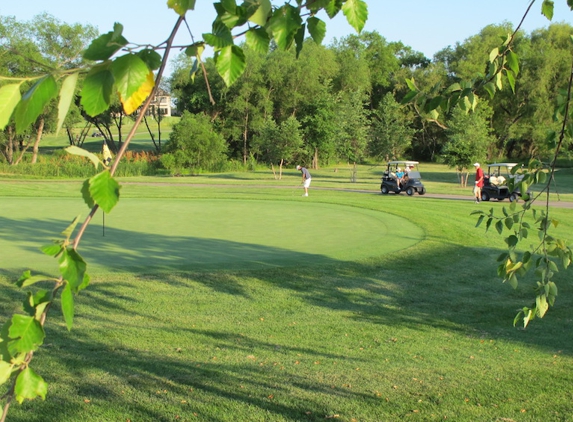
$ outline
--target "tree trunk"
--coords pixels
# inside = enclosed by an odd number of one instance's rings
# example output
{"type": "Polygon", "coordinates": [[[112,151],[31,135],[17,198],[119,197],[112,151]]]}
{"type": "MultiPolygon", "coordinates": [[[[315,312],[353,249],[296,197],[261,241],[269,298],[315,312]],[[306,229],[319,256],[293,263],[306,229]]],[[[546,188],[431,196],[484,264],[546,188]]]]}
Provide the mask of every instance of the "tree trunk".
{"type": "Polygon", "coordinates": [[[276,171],[275,173],[274,165],[275,164],[271,163],[271,169],[273,173],[274,180],[277,180],[276,171]]]}
{"type": "Polygon", "coordinates": [[[313,169],[317,169],[319,168],[318,155],[318,149],[319,148],[315,147],[313,159],[312,163],[312,167],[313,169]]]}
{"type": "Polygon", "coordinates": [[[284,161],[283,159],[280,160],[279,169],[279,180],[282,180],[282,169],[284,161]]]}
{"type": "Polygon", "coordinates": [[[245,119],[243,135],[243,164],[246,165],[247,161],[247,152],[248,154],[247,148],[248,128],[249,115],[247,111],[245,118],[245,119]]]}
{"type": "Polygon", "coordinates": [[[14,134],[12,130],[12,126],[8,126],[7,130],[8,136],[7,142],[2,152],[6,159],[8,163],[8,164],[12,165],[13,163],[14,141],[14,134]]]}
{"type": "Polygon", "coordinates": [[[24,155],[30,145],[30,142],[28,137],[28,140],[26,144],[25,145],[21,145],[20,150],[20,154],[19,156],[13,164],[14,166],[19,164],[23,158],[24,155]]]}
{"type": "Polygon", "coordinates": [[[33,153],[31,163],[34,164],[37,162],[38,151],[43,131],[45,120],[44,118],[41,118],[39,122],[39,126],[38,126],[36,139],[33,145],[33,153]]]}

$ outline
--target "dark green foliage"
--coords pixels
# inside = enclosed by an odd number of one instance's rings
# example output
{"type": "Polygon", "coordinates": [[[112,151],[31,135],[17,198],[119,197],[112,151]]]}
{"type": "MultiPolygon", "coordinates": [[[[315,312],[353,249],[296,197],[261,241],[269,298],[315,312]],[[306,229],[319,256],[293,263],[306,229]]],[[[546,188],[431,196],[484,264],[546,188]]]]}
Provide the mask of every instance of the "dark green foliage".
{"type": "Polygon", "coordinates": [[[209,117],[204,114],[199,114],[195,115],[185,111],[179,123],[174,126],[169,141],[165,144],[164,155],[170,155],[173,161],[167,161],[165,157],[163,163],[168,163],[170,169],[177,168],[189,168],[194,169],[205,168],[216,165],[227,158],[225,154],[227,149],[225,141],[222,136],[215,132],[209,117]]]}

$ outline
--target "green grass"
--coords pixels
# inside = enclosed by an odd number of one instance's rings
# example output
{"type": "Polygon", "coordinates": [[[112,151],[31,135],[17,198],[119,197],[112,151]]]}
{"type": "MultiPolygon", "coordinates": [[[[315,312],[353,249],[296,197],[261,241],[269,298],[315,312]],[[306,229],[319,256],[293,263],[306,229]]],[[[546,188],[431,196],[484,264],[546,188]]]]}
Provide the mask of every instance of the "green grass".
{"type": "MultiPolygon", "coordinates": [[[[354,189],[341,169],[316,172],[309,198],[300,198],[299,176],[291,169],[283,181],[274,181],[268,173],[205,176],[172,179],[140,178],[123,185],[121,202],[106,219],[110,231],[101,237],[101,214],[97,215],[84,251],[93,263],[92,284],[76,298],[75,328],[68,333],[56,307],[48,320],[47,344],[38,351],[33,366],[51,384],[46,402],[38,400],[11,407],[9,421],[320,421],[331,418],[343,421],[483,421],[571,421],[573,360],[570,311],[573,299],[569,273],[556,274],[561,294],[546,318],[521,331],[511,327],[515,310],[532,299],[531,283],[524,281],[516,291],[501,283],[494,272],[503,241],[498,235],[474,228],[475,218],[468,214],[477,207],[502,209],[503,203],[475,204],[465,201],[377,194],[376,175],[364,183],[370,194],[319,188],[354,189]],[[412,238],[410,244],[397,246],[394,239],[376,238],[381,227],[412,238]],[[218,243],[186,255],[189,237],[218,243]],[[152,262],[173,257],[181,264],[168,271],[152,262]],[[239,266],[274,248],[275,254],[268,261],[239,266]],[[127,272],[121,262],[131,257],[139,269],[127,272]],[[207,261],[228,252],[230,258],[216,261],[212,269],[207,261]],[[368,250],[358,250],[361,236],[368,239],[368,250]],[[105,242],[122,228],[114,246],[105,242]],[[114,269],[111,273],[103,269],[104,260],[114,269]]],[[[41,262],[32,249],[63,229],[67,221],[86,209],[78,195],[80,181],[41,182],[1,181],[0,196],[2,252],[11,248],[29,251],[17,260],[2,255],[0,315],[10,315],[24,295],[9,285],[27,256],[32,266],[41,262]]],[[[554,209],[554,216],[562,220],[556,231],[569,239],[573,223],[570,209],[554,209]]],[[[428,184],[442,182],[428,170],[428,184]]]]}
{"type": "MultiPolygon", "coordinates": [[[[97,272],[134,270],[143,267],[149,270],[191,270],[255,268],[303,264],[320,264],[333,261],[354,261],[361,258],[393,252],[411,246],[421,240],[423,231],[403,218],[366,209],[326,203],[301,204],[294,201],[219,199],[201,200],[181,199],[177,200],[125,198],[106,219],[102,216],[90,226],[82,242],[83,255],[97,272]]],[[[70,222],[61,215],[86,213],[88,209],[75,199],[29,198],[0,198],[0,249],[10,268],[26,269],[35,245],[51,243],[49,227],[58,227],[62,232],[70,222]]],[[[39,248],[34,261],[36,270],[47,271],[53,267],[53,259],[41,254],[39,248]]]]}

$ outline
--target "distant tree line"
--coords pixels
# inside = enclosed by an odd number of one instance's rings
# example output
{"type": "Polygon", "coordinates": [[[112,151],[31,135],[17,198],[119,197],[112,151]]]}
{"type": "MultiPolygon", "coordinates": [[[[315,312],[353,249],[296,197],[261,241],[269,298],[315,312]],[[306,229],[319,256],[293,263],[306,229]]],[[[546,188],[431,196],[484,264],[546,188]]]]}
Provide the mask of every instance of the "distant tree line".
{"type": "MultiPolygon", "coordinates": [[[[407,80],[412,80],[429,94],[459,81],[477,79],[485,73],[488,55],[513,29],[509,23],[486,26],[479,34],[441,50],[431,59],[399,42],[389,42],[377,32],[364,32],[360,35],[350,35],[325,46],[307,40],[301,53],[273,48],[268,52],[255,51],[243,44],[248,66],[240,79],[228,88],[217,74],[213,58],[205,59],[204,71],[183,54],[177,57],[168,87],[181,118],[180,126],[173,131],[168,142],[163,144],[151,134],[157,152],[163,155],[161,163],[169,168],[214,167],[214,163],[228,160],[264,163],[280,170],[284,164],[301,163],[314,168],[330,163],[407,158],[426,161],[443,161],[462,173],[476,160],[544,158],[553,146],[546,136],[547,130],[559,128],[552,115],[561,92],[566,88],[570,67],[572,26],[561,22],[529,33],[519,32],[513,47],[520,59],[522,68],[513,94],[508,87],[491,99],[486,91],[478,93],[480,100],[474,114],[455,110],[435,120],[405,101],[409,92],[407,80]]],[[[92,26],[69,25],[43,13],[26,24],[0,15],[0,76],[35,75],[55,66],[78,66],[82,59],[81,52],[98,33],[92,26]]],[[[113,152],[122,145],[122,127],[125,118],[119,103],[97,117],[87,117],[78,101],[72,108],[64,125],[70,144],[81,146],[85,137],[94,131],[102,134],[113,152]]],[[[54,131],[57,104],[54,100],[26,133],[16,135],[11,124],[0,134],[0,159],[16,165],[30,146],[35,157],[42,134],[54,131]]],[[[571,141],[567,140],[566,154],[571,151],[571,141]]]]}
{"type": "MultiPolygon", "coordinates": [[[[418,86],[430,92],[463,80],[475,79],[485,74],[488,55],[513,29],[510,23],[486,26],[479,34],[440,50],[431,60],[399,42],[388,42],[378,32],[367,32],[342,38],[327,46],[317,45],[309,39],[298,59],[294,51],[286,52],[276,49],[268,53],[259,53],[244,46],[247,56],[247,70],[238,82],[228,89],[218,78],[209,78],[208,86],[200,72],[191,80],[192,62],[183,55],[178,58],[170,82],[179,113],[207,114],[215,130],[226,141],[228,157],[246,162],[251,158],[274,165],[295,161],[314,167],[337,161],[359,162],[367,158],[381,160],[404,158],[431,161],[444,161],[462,172],[475,160],[543,158],[553,145],[547,145],[546,134],[549,129],[559,129],[552,115],[560,91],[566,89],[570,67],[572,26],[560,23],[530,33],[518,32],[514,48],[523,64],[514,95],[508,87],[491,100],[487,92],[480,92],[480,101],[474,113],[465,113],[455,109],[441,121],[434,121],[410,105],[400,105],[409,91],[405,80],[413,78],[418,86]]],[[[208,58],[205,67],[207,75],[215,75],[213,62],[208,58]]]]}

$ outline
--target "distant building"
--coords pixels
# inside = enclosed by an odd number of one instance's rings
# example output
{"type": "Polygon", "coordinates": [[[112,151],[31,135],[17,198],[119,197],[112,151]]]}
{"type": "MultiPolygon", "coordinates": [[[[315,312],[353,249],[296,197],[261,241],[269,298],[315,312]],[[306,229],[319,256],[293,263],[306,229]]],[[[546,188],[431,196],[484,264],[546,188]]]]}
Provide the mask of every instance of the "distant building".
{"type": "Polygon", "coordinates": [[[148,115],[152,115],[154,113],[157,115],[161,115],[165,117],[172,115],[171,102],[171,96],[167,92],[160,88],[158,88],[156,93],[154,97],[151,102],[147,112],[148,115]]]}

